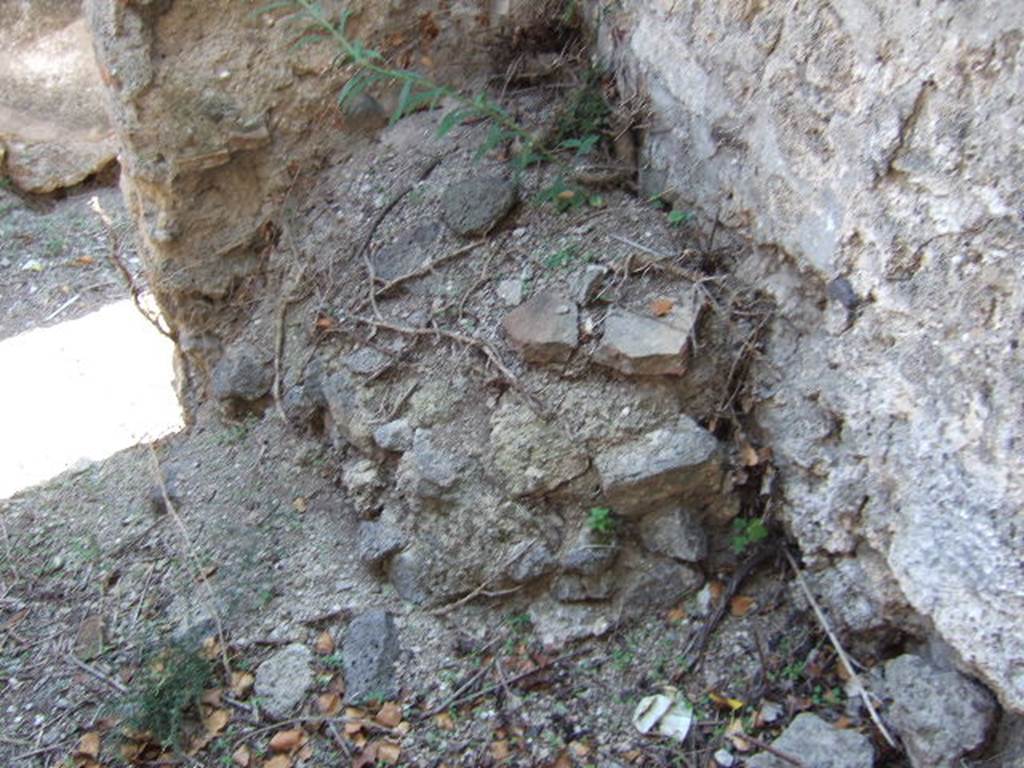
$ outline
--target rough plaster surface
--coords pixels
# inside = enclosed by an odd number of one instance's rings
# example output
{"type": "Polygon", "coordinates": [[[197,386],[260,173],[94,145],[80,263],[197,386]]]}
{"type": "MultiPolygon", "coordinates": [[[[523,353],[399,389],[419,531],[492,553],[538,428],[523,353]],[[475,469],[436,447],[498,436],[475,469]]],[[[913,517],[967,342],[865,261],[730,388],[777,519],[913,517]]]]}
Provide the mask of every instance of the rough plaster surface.
{"type": "Polygon", "coordinates": [[[661,191],[754,247],[741,272],[776,296],[781,310],[757,376],[762,400],[756,415],[782,469],[788,523],[813,563],[822,568],[835,556],[874,550],[886,561],[907,601],[957,650],[964,667],[984,679],[1011,710],[1024,711],[1024,528],[1020,407],[1024,207],[1021,125],[1024,121],[1024,33],[1018,2],[1007,0],[971,4],[859,2],[767,3],[750,0],[716,3],[631,1],[591,4],[602,56],[616,67],[623,90],[648,92],[657,123],[647,137],[643,181],[649,192],[661,191]]]}
{"type": "MultiPolygon", "coordinates": [[[[150,282],[189,364],[183,390],[201,388],[222,350],[223,332],[246,319],[237,297],[261,288],[267,253],[287,224],[280,213],[290,191],[302,185],[328,151],[337,162],[367,140],[365,121],[338,113],[335,96],[350,73],[331,65],[337,51],[328,43],[295,47],[307,25],[289,20],[286,9],[263,15],[253,13],[264,4],[226,0],[207,2],[156,0],[86,0],[86,9],[102,77],[107,85],[111,113],[121,144],[122,184],[129,209],[138,224],[150,282]]],[[[344,7],[354,12],[349,34],[386,50],[401,49],[405,66],[440,60],[439,66],[472,72],[485,48],[479,43],[492,21],[482,1],[453,4],[442,30],[430,21],[431,3],[407,0],[384,3],[366,0],[354,3],[324,2],[324,12],[335,15],[344,7]]]]}

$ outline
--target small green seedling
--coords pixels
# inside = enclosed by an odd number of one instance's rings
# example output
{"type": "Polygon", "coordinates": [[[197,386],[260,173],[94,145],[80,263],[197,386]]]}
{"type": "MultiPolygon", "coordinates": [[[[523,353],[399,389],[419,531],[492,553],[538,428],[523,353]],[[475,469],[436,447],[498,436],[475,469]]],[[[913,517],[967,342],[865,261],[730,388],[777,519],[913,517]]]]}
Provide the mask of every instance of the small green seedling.
{"type": "Polygon", "coordinates": [[[731,549],[738,555],[742,555],[750,546],[766,539],[768,535],[768,530],[761,518],[738,518],[733,520],[732,526],[731,549]]]}
{"type": "Polygon", "coordinates": [[[212,681],[214,665],[196,650],[172,644],[152,658],[138,677],[127,698],[129,713],[127,723],[137,731],[148,731],[154,740],[165,746],[180,748],[182,726],[186,712],[190,709],[198,710],[198,703],[202,694],[212,681]]]}
{"type": "Polygon", "coordinates": [[[595,534],[602,537],[608,537],[615,533],[616,525],[616,521],[611,510],[603,507],[596,507],[591,509],[588,516],[587,525],[590,531],[595,534]]]}
{"type": "Polygon", "coordinates": [[[688,223],[692,220],[693,216],[691,212],[674,209],[668,213],[667,217],[669,224],[675,227],[681,226],[688,223]]]}

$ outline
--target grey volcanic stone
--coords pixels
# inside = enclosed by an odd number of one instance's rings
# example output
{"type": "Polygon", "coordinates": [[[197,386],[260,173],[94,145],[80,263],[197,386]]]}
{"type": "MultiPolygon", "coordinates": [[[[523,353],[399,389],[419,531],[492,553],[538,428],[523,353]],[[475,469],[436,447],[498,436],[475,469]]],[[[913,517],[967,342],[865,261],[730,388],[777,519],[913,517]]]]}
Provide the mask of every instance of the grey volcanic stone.
{"type": "Polygon", "coordinates": [[[317,382],[306,382],[295,385],[288,389],[283,398],[282,406],[289,421],[295,424],[308,426],[326,405],[321,388],[317,382]]]}
{"type": "Polygon", "coordinates": [[[886,714],[900,736],[914,768],[953,768],[962,764],[960,758],[984,745],[993,728],[998,710],[991,694],[980,685],[952,669],[941,669],[916,655],[903,655],[885,663],[885,689],[893,703],[886,714]]]}
{"type": "Polygon", "coordinates": [[[557,560],[545,544],[525,542],[520,547],[525,551],[518,557],[514,557],[514,550],[510,551],[509,557],[512,561],[505,574],[506,578],[516,584],[524,584],[546,575],[555,569],[557,565],[557,560]]]}
{"type": "Polygon", "coordinates": [[[621,548],[617,541],[607,539],[593,532],[588,528],[584,528],[578,534],[572,546],[561,558],[560,565],[565,571],[585,576],[596,576],[606,571],[612,567],[619,555],[621,548]]]}
{"type": "Polygon", "coordinates": [[[405,545],[405,538],[400,530],[386,523],[378,521],[365,521],[359,524],[357,536],[360,561],[374,570],[379,569],[382,565],[405,545]]]}
{"type": "Polygon", "coordinates": [[[357,703],[369,698],[386,699],[395,696],[394,665],[400,653],[398,633],[390,613],[383,611],[373,611],[354,618],[348,628],[342,650],[344,665],[347,701],[357,703]]]}
{"type": "Polygon", "coordinates": [[[450,451],[438,444],[433,429],[418,429],[414,434],[412,450],[404,454],[399,465],[398,476],[399,487],[404,491],[422,499],[438,500],[446,497],[459,482],[463,471],[468,463],[466,458],[450,451]]]}
{"type": "Polygon", "coordinates": [[[719,492],[722,478],[721,454],[717,440],[687,416],[680,416],[674,424],[651,432],[636,440],[607,450],[595,457],[594,462],[600,477],[604,494],[616,511],[625,514],[633,514],[650,509],[653,502],[676,497],[679,501],[701,503],[719,492]]]}
{"type": "Polygon", "coordinates": [[[312,652],[303,645],[296,643],[280,649],[259,666],[256,672],[254,688],[256,695],[263,701],[262,708],[273,719],[284,719],[290,716],[302,702],[306,692],[313,682],[312,659],[312,652]]]}
{"type": "Polygon", "coordinates": [[[608,599],[613,594],[616,584],[616,580],[612,572],[607,572],[594,576],[583,576],[576,574],[561,574],[553,583],[551,593],[554,598],[562,602],[582,602],[608,599]]]}
{"type": "Polygon", "coordinates": [[[544,422],[527,406],[507,397],[491,417],[490,447],[488,456],[491,467],[500,480],[501,486],[515,497],[551,491],[586,472],[590,463],[589,458],[557,424],[544,422]]]}
{"type": "Polygon", "coordinates": [[[270,365],[259,358],[255,350],[244,347],[228,349],[214,369],[211,379],[213,396],[220,400],[236,400],[252,401],[257,400],[269,394],[274,379],[274,375],[270,365]]]}
{"type": "Polygon", "coordinates": [[[636,618],[654,612],[676,607],[691,594],[700,589],[704,581],[703,573],[695,568],[668,560],[658,559],[632,569],[629,580],[622,593],[621,614],[624,619],[636,618]]]}
{"type": "Polygon", "coordinates": [[[374,441],[381,449],[396,453],[402,453],[409,450],[413,444],[413,430],[407,419],[400,419],[382,425],[376,428],[373,433],[374,441]]]}
{"type": "Polygon", "coordinates": [[[578,345],[578,309],[574,302],[558,294],[547,292],[537,295],[507,315],[502,323],[511,343],[520,353],[525,361],[532,363],[566,362],[578,345]]]}
{"type": "MultiPolygon", "coordinates": [[[[798,715],[779,737],[772,742],[773,747],[800,760],[804,765],[816,768],[872,768],[874,761],[874,751],[869,738],[853,730],[835,728],[814,714],[803,713],[798,715]]],[[[752,768],[785,768],[791,764],[774,755],[764,752],[753,756],[747,763],[752,768]]]]}
{"type": "Polygon", "coordinates": [[[469,179],[452,184],[444,192],[441,200],[442,206],[442,215],[445,222],[459,236],[480,236],[488,233],[511,211],[518,199],[517,184],[501,177],[484,176],[469,179]]]}
{"type": "Polygon", "coordinates": [[[688,344],[695,325],[698,312],[694,310],[677,317],[654,319],[620,309],[611,309],[604,322],[604,333],[600,344],[594,355],[594,361],[626,374],[637,375],[682,375],[686,370],[688,344]]]}
{"type": "Polygon", "coordinates": [[[706,534],[697,516],[690,510],[677,506],[670,506],[646,515],[639,524],[638,531],[641,542],[648,551],[668,556],[684,562],[699,562],[707,555],[707,539],[706,534]]]}
{"type": "Polygon", "coordinates": [[[332,438],[341,445],[350,443],[363,450],[369,450],[373,447],[372,436],[371,415],[365,408],[360,397],[360,388],[345,371],[338,371],[324,378],[321,386],[330,419],[332,438]]]}

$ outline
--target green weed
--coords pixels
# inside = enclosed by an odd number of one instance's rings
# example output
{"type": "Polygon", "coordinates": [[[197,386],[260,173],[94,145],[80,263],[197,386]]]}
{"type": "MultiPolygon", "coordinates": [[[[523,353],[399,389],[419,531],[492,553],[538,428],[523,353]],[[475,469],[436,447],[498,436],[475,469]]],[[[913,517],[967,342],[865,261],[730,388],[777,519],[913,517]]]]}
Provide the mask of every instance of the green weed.
{"type": "Polygon", "coordinates": [[[750,545],[763,541],[768,535],[768,529],[760,518],[735,518],[732,523],[732,532],[730,543],[733,552],[738,555],[742,555],[750,545]]]}
{"type": "Polygon", "coordinates": [[[596,507],[590,510],[587,521],[587,526],[591,532],[601,537],[609,537],[614,534],[617,526],[617,522],[610,508],[596,507]]]}
{"type": "Polygon", "coordinates": [[[154,740],[165,746],[180,748],[182,726],[185,715],[190,708],[198,708],[199,699],[203,692],[211,683],[213,675],[213,664],[195,650],[172,644],[152,658],[137,678],[127,700],[129,711],[127,723],[136,730],[149,732],[154,740]]]}

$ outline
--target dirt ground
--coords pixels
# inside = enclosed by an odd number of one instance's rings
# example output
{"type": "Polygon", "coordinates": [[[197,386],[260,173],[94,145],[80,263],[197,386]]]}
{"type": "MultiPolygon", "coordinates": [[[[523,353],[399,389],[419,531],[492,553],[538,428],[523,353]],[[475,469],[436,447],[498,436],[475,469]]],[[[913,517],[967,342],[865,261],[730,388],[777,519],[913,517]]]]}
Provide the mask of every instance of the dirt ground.
{"type": "MultiPolygon", "coordinates": [[[[360,514],[340,484],[341,458],[325,434],[297,430],[282,422],[274,407],[231,418],[208,402],[189,431],[132,448],[1,501],[0,622],[0,764],[38,768],[69,765],[318,766],[393,764],[412,766],[706,766],[744,760],[804,710],[871,736],[882,766],[905,764],[883,742],[838,673],[836,653],[805,603],[796,599],[779,540],[740,583],[757,546],[736,554],[727,534],[712,542],[703,594],[568,647],[545,647],[529,621],[529,593],[471,599],[439,610],[413,607],[359,563],[355,543],[360,514]],[[186,711],[182,753],[160,749],[125,724],[148,669],[170,642],[204,646],[214,664],[200,708],[186,711]],[[400,696],[364,708],[346,708],[339,649],[350,618],[372,608],[385,608],[396,616],[401,649],[397,672],[400,696]],[[245,675],[289,642],[315,649],[315,678],[299,717],[277,724],[258,711],[245,675]],[[694,706],[695,723],[684,740],[638,733],[631,720],[639,702],[671,685],[694,706]],[[275,753],[271,738],[298,729],[290,747],[275,753]],[[167,513],[156,477],[162,477],[175,511],[167,513]]],[[[480,130],[469,126],[448,140],[421,141],[427,113],[391,128],[379,144],[323,172],[298,192],[291,224],[299,237],[282,245],[268,266],[268,280],[287,285],[296,248],[312,265],[288,317],[283,364],[286,384],[298,380],[311,351],[350,349],[342,310],[365,293],[365,281],[337,270],[368,231],[378,243],[390,243],[418,222],[438,220],[441,190],[459,175],[501,168],[498,160],[473,161],[480,130]],[[411,178],[420,178],[374,229],[379,214],[411,178]]],[[[387,316],[404,320],[425,311],[465,329],[498,327],[503,310],[498,282],[524,275],[532,290],[566,285],[581,262],[620,264],[630,249],[616,234],[663,251],[701,250],[708,235],[668,221],[664,210],[620,188],[600,192],[600,200],[562,213],[530,201],[549,179],[537,174],[524,180],[523,202],[507,222],[466,258],[438,268],[381,305],[387,316]]],[[[55,201],[26,203],[5,192],[0,215],[0,337],[73,318],[127,294],[119,273],[107,257],[110,237],[87,203],[95,195],[123,231],[128,227],[114,187],[95,187],[55,201]]],[[[398,364],[428,378],[459,369],[467,376],[491,376],[475,351],[433,340],[417,344],[398,364]]],[[[255,305],[250,342],[273,354],[280,292],[255,305]]],[[[620,301],[646,301],[671,279],[646,271],[617,285],[620,301]]],[[[559,394],[547,375],[516,368],[522,386],[544,398],[559,394]]],[[[399,397],[402,377],[382,376],[385,402],[399,397]]],[[[120,259],[137,272],[130,236],[120,237],[120,259]]],[[[450,252],[456,244],[441,234],[436,253],[450,252]]],[[[706,405],[712,409],[729,393],[712,392],[706,405]]]]}

